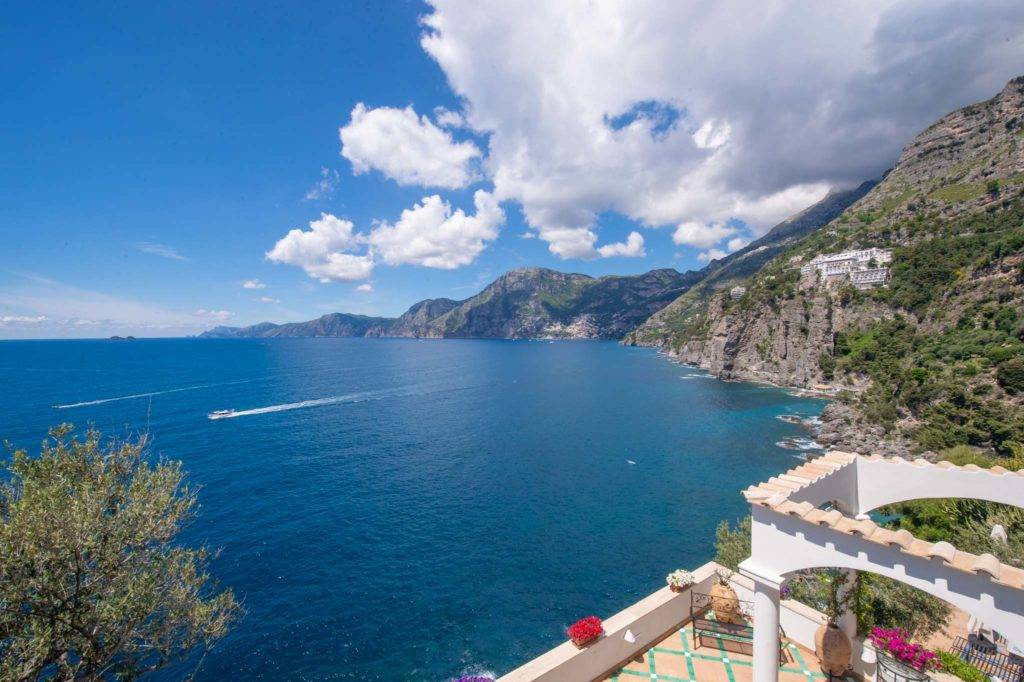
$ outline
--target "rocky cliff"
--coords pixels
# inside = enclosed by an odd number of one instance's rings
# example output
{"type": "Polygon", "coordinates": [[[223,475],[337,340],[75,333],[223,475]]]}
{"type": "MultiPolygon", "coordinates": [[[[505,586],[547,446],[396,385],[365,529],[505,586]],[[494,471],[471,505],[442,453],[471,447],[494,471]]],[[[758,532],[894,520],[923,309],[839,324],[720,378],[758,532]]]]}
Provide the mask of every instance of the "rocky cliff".
{"type": "Polygon", "coordinates": [[[825,438],[840,446],[898,452],[963,444],[1007,452],[1024,440],[1024,427],[1007,426],[1018,416],[1019,399],[1012,384],[1016,363],[1024,363],[1024,265],[1024,224],[1021,197],[1024,186],[1024,79],[1015,79],[995,98],[951,113],[913,139],[885,179],[830,223],[785,248],[745,282],[747,293],[735,302],[721,289],[703,298],[695,288],[658,313],[628,338],[629,342],[661,345],[673,356],[727,378],[763,380],[790,386],[828,388],[842,393],[845,399],[826,412],[825,438]],[[873,247],[892,250],[891,280],[887,287],[866,293],[841,282],[822,282],[817,275],[801,276],[799,266],[818,254],[873,247]]]}

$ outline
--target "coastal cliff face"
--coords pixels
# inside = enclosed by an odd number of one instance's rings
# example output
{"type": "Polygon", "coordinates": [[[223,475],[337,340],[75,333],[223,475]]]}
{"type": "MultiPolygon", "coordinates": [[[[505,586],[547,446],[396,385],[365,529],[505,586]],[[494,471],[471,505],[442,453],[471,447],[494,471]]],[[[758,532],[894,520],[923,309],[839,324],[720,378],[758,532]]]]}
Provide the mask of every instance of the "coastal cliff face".
{"type": "Polygon", "coordinates": [[[796,387],[811,388],[825,383],[819,361],[822,349],[832,348],[834,331],[893,315],[892,310],[868,300],[859,305],[842,306],[828,291],[811,289],[802,296],[780,301],[776,306],[756,306],[742,313],[726,311],[727,299],[720,296],[709,301],[707,313],[709,328],[706,334],[691,339],[670,353],[680,361],[699,366],[723,378],[754,381],[765,381],[796,387]]]}
{"type": "Polygon", "coordinates": [[[430,325],[433,321],[443,316],[461,303],[452,299],[441,298],[439,299],[428,299],[415,304],[400,317],[393,320],[387,319],[366,331],[365,336],[372,337],[431,338],[440,338],[440,333],[430,325]]]}
{"type": "Polygon", "coordinates": [[[661,346],[669,355],[725,378],[757,380],[804,388],[830,389],[844,396],[826,411],[822,440],[829,444],[854,449],[899,453],[964,444],[1008,453],[1023,445],[1024,429],[1012,425],[1020,416],[1020,395],[1008,378],[1024,367],[1024,107],[1024,79],[1015,79],[995,98],[951,113],[913,139],[885,179],[830,223],[791,244],[744,283],[748,291],[736,301],[725,291],[695,287],[651,318],[628,337],[627,343],[661,346]],[[891,280],[886,288],[867,291],[801,274],[798,267],[818,254],[872,247],[892,250],[891,280]]]}

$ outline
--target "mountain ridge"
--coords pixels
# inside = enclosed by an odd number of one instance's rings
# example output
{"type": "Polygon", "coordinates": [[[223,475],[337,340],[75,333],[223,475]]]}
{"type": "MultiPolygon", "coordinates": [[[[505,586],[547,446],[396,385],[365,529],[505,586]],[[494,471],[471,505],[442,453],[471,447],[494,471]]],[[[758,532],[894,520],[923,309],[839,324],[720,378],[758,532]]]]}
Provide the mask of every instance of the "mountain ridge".
{"type": "Polygon", "coordinates": [[[419,301],[397,318],[373,317],[343,313],[332,313],[310,321],[279,324],[264,322],[247,327],[217,327],[201,334],[199,338],[350,337],[468,338],[582,338],[619,339],[699,279],[699,272],[681,273],[669,267],[631,276],[610,275],[599,277],[529,266],[506,272],[473,297],[460,301],[444,298],[419,301]]]}
{"type": "Polygon", "coordinates": [[[747,291],[735,301],[721,288],[699,303],[692,290],[660,311],[628,338],[627,342],[661,347],[672,357],[723,378],[762,381],[803,388],[827,387],[842,398],[826,408],[821,442],[845,449],[902,455],[963,445],[1005,453],[1024,448],[1024,402],[1015,382],[1024,372],[1024,143],[1024,78],[1015,78],[994,98],[953,111],[910,140],[893,169],[879,184],[822,229],[810,232],[742,281],[747,291]],[[893,256],[888,285],[868,292],[802,275],[799,266],[818,254],[873,247],[889,250],[893,256]]]}
{"type": "Polygon", "coordinates": [[[459,301],[447,298],[426,299],[417,303],[396,319],[333,313],[311,321],[280,324],[264,322],[246,327],[217,327],[199,335],[203,338],[358,336],[420,338],[575,338],[622,339],[694,287],[709,287],[709,292],[724,282],[749,274],[793,241],[821,227],[873,187],[876,181],[868,181],[855,188],[830,192],[826,197],[772,228],[766,234],[742,248],[699,269],[681,273],[671,268],[656,269],[637,275],[607,275],[598,277],[537,267],[518,268],[504,273],[474,296],[459,301]]]}

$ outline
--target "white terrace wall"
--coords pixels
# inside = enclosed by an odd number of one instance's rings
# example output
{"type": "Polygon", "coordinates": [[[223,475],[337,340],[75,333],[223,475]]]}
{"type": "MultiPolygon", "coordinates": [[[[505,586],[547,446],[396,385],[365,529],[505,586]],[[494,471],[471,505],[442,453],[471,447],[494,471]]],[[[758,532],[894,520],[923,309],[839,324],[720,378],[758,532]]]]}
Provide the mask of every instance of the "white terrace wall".
{"type": "MultiPolygon", "coordinates": [[[[723,567],[711,561],[693,571],[695,583],[687,592],[675,593],[665,587],[603,621],[606,636],[584,649],[578,649],[568,640],[500,678],[498,682],[588,682],[606,677],[630,660],[642,654],[690,620],[691,590],[707,593],[716,579],[716,570],[723,567]],[[636,640],[633,644],[625,640],[626,630],[631,631],[636,640]]],[[[782,603],[780,620],[786,635],[802,646],[812,649],[814,632],[824,621],[824,615],[798,602],[787,600],[782,603]]],[[[748,600],[752,597],[753,582],[736,573],[730,580],[740,599],[748,600]]]]}

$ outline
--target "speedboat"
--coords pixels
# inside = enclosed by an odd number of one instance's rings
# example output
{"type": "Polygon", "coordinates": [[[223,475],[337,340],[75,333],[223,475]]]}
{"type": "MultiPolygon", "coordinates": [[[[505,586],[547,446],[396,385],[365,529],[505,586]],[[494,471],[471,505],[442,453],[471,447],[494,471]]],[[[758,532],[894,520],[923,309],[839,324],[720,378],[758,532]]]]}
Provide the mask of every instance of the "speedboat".
{"type": "Polygon", "coordinates": [[[231,409],[226,410],[217,410],[209,414],[208,418],[212,420],[226,418],[234,415],[235,411],[231,409]]]}

